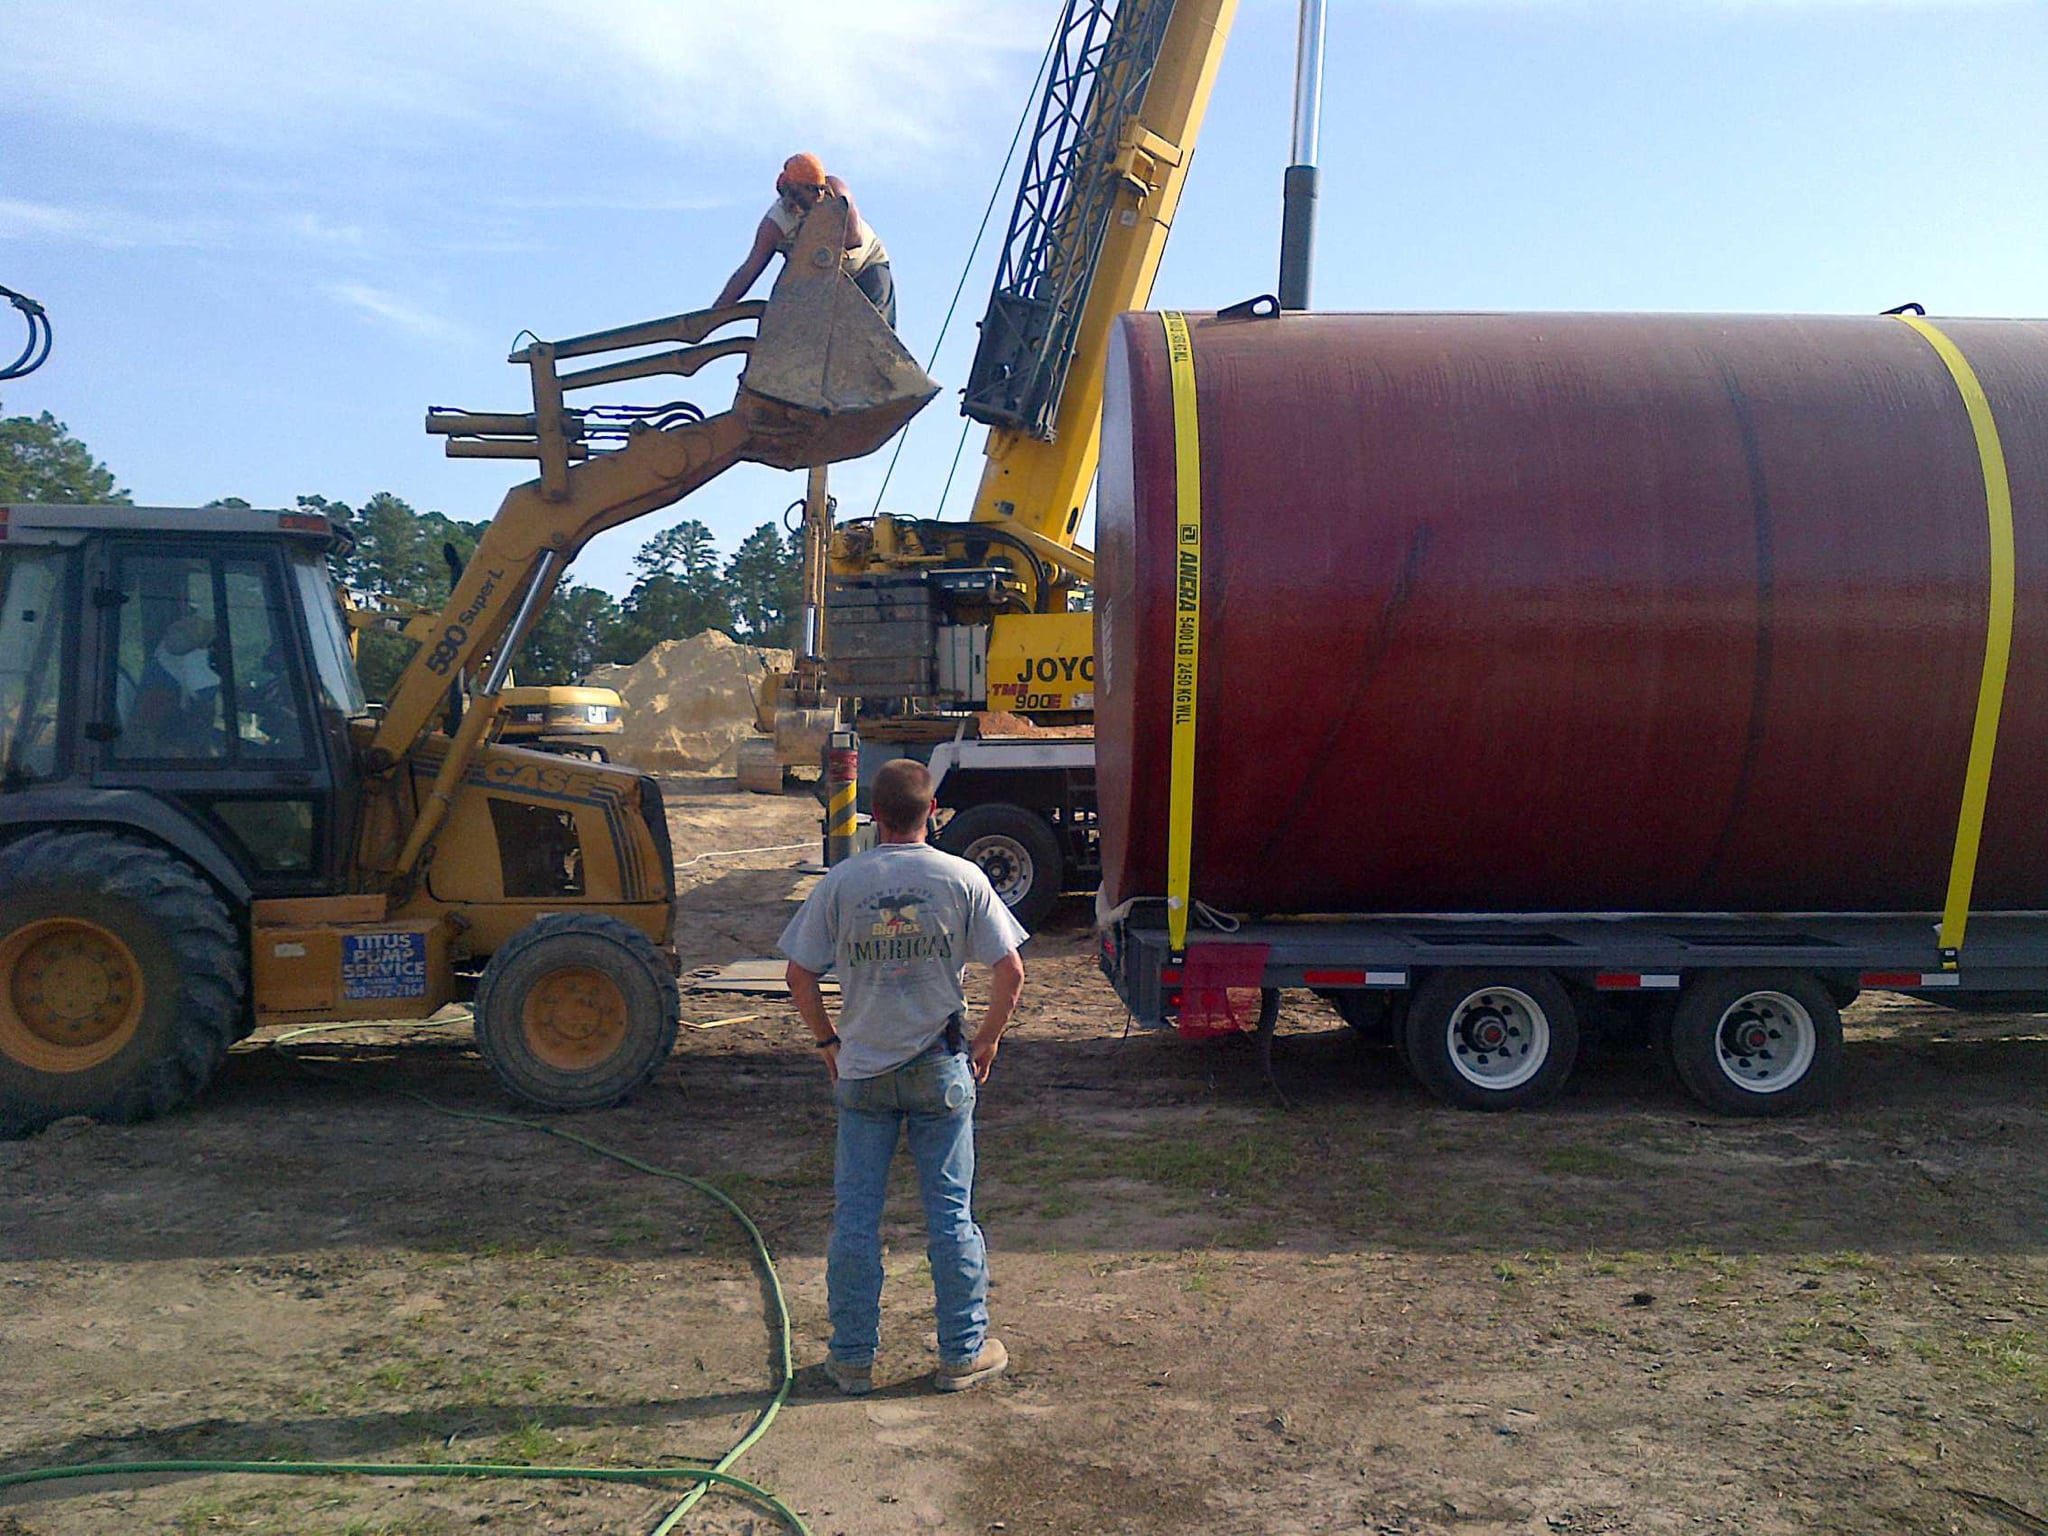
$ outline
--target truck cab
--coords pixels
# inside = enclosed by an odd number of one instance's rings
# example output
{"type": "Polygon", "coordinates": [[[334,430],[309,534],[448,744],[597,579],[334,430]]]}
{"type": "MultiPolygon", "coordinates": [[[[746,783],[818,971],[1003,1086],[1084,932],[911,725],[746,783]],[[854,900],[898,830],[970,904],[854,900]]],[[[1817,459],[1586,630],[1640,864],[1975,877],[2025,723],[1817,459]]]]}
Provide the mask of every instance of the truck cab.
{"type": "Polygon", "coordinates": [[[325,558],[336,535],[325,517],[294,512],[17,505],[0,509],[0,813],[0,832],[70,820],[131,828],[179,852],[235,900],[332,895],[347,889],[357,798],[348,726],[370,714],[355,673],[325,558]]]}

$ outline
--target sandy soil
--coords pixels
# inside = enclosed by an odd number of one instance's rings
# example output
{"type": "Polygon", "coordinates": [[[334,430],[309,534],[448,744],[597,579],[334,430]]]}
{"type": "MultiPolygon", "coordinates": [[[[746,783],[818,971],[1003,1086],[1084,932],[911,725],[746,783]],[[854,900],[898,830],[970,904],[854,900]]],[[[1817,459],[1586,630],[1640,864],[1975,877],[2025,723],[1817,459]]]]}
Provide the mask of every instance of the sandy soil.
{"type": "MultiPolygon", "coordinates": [[[[2048,1020],[1976,1017],[1876,998],[1856,1006],[1841,1107],[1788,1124],[1714,1121],[1636,1056],[1591,1063],[1556,1107],[1506,1118],[1443,1111],[1310,998],[1289,1000],[1276,1061],[1292,1110],[1275,1105],[1248,1046],[1127,1033],[1077,904],[1031,946],[1026,1005],[984,1100],[981,1209],[995,1261],[994,1313],[1016,1369],[984,1391],[936,1396],[921,1232],[907,1182],[892,1201],[881,1390],[862,1401],[820,1390],[831,1117],[821,1070],[784,1004],[689,993],[677,1060],[628,1105],[547,1122],[718,1183],[755,1213],[774,1248],[796,1321],[799,1393],[738,1470],[780,1492],[820,1532],[1343,1532],[2042,1531],[2048,1495],[2048,1020]]],[[[74,1122],[0,1149],[0,1467],[185,1457],[642,1464],[725,1449],[750,1423],[772,1383],[764,1294],[733,1224],[704,1198],[546,1136],[433,1111],[508,1109],[457,1023],[240,1048],[196,1111],[133,1129],[74,1122]]],[[[241,1477],[59,1483],[0,1496],[0,1534],[646,1532],[675,1499],[655,1486],[241,1477]]],[[[764,954],[807,883],[786,852],[701,860],[702,853],[809,840],[816,808],[694,778],[670,786],[690,965],[764,954]]],[[[687,1529],[769,1532],[765,1514],[714,1498],[687,1529]]]]}

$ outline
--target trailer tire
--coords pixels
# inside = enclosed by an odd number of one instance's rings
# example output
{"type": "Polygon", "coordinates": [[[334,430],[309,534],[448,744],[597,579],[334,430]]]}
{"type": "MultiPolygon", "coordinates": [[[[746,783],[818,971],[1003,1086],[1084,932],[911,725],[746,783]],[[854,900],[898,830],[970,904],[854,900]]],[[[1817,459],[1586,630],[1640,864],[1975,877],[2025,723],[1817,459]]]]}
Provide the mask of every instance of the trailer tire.
{"type": "Polygon", "coordinates": [[[679,1026],[679,988],[673,970],[647,936],[618,918],[596,914],[556,914],[539,919],[516,934],[491,957],[477,986],[474,1031],[482,1054],[502,1085],[518,1098],[544,1108],[572,1111],[613,1105],[648,1080],[673,1049],[679,1026]]]}
{"type": "Polygon", "coordinates": [[[1406,1039],[1408,1064],[1432,1095],[1456,1107],[1495,1112],[1533,1106],[1554,1097],[1567,1082],[1578,1053],[1579,1031],[1568,989],[1550,973],[1533,970],[1453,970],[1434,973],[1416,989],[1407,1012],[1406,1039]]]}
{"type": "Polygon", "coordinates": [[[1063,890],[1064,861],[1056,834],[1044,818],[1026,807],[993,801],[957,811],[938,834],[937,846],[979,865],[1013,915],[1027,930],[1035,930],[1053,910],[1063,890]]]}
{"type": "Polygon", "coordinates": [[[1751,1117],[1796,1114],[1829,1102],[1838,1087],[1842,1063],[1841,1015],[1828,988],[1815,977],[1800,972],[1744,971],[1706,977],[1686,989],[1671,1023],[1670,1040],[1671,1062],[1680,1081],[1697,1100],[1720,1113],[1751,1117]]]}
{"type": "Polygon", "coordinates": [[[0,847],[0,891],[6,894],[6,918],[0,922],[0,1137],[25,1136],[70,1115],[123,1124],[161,1115],[190,1101],[204,1089],[245,1020],[246,957],[241,936],[220,896],[196,870],[159,845],[95,829],[49,829],[0,847]],[[57,982],[64,992],[54,999],[42,984],[57,982]]]}

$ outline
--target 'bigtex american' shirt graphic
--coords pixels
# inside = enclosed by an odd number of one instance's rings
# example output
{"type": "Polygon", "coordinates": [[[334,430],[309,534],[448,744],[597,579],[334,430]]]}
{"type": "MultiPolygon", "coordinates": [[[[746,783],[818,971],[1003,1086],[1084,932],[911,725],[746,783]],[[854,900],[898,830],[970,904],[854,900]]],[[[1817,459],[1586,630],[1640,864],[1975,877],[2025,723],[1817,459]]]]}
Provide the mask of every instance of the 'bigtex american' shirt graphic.
{"type": "Polygon", "coordinates": [[[928,933],[919,918],[920,907],[933,901],[933,892],[920,888],[897,892],[879,893],[860,904],[859,915],[868,921],[866,936],[852,938],[847,945],[846,961],[849,966],[865,966],[898,962],[950,961],[954,954],[952,936],[942,928],[928,933]]]}
{"type": "Polygon", "coordinates": [[[849,1079],[876,1076],[907,1061],[939,1039],[948,1019],[963,1010],[962,973],[967,963],[992,964],[1021,945],[1026,936],[976,865],[923,844],[882,844],[834,867],[814,889],[782,935],[779,947],[788,958],[814,973],[836,972],[841,992],[837,1029],[842,1038],[838,1072],[849,1079]]]}

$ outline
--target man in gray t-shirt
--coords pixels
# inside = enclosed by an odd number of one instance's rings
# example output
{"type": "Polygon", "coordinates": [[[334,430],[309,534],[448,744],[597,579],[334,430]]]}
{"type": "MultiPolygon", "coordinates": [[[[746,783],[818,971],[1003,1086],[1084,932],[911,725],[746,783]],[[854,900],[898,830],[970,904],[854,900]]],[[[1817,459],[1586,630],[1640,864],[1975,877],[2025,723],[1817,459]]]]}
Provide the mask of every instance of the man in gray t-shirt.
{"type": "Polygon", "coordinates": [[[879,843],[828,872],[780,938],[793,1000],[825,1058],[839,1111],[835,1169],[835,1207],[826,1274],[833,1335],[826,1370],[845,1393],[871,1391],[882,1282],[880,1222],[888,1172],[899,1137],[907,1135],[926,1210],[941,1362],[933,1382],[941,1390],[958,1390],[1000,1373],[1008,1363],[1003,1343],[987,1334],[985,1241],[972,1215],[973,1114],[978,1084],[987,1081],[1025,975],[1018,948],[1027,936],[975,864],[929,847],[924,840],[932,803],[931,776],[921,763],[900,758],[883,765],[870,792],[879,843]],[[970,1038],[965,1032],[962,981],[969,961],[992,966],[989,1008],[970,1038]],[[820,973],[836,967],[842,995],[836,1031],[818,987],[820,973]]]}

